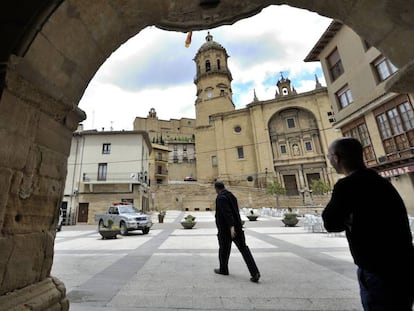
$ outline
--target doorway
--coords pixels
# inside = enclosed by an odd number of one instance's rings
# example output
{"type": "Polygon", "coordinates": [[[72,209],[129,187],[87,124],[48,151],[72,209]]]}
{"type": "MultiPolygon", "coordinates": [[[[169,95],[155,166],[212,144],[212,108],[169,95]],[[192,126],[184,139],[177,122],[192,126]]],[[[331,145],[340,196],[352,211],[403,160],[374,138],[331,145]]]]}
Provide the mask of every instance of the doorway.
{"type": "Polygon", "coordinates": [[[299,195],[297,184],[296,177],[295,175],[283,175],[283,179],[287,195],[299,195]]]}
{"type": "Polygon", "coordinates": [[[317,180],[317,181],[321,179],[320,177],[320,173],[310,173],[306,174],[309,189],[311,186],[313,181],[316,180],[317,180]]]}
{"type": "Polygon", "coordinates": [[[79,203],[78,218],[78,223],[87,223],[88,221],[88,213],[89,203],[79,203]]]}

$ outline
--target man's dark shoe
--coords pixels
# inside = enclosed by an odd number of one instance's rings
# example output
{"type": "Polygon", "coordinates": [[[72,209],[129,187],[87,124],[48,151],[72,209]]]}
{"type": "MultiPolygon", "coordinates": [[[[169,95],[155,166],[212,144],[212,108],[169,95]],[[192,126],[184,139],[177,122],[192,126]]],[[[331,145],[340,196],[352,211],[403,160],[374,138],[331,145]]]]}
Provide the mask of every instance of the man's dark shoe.
{"type": "Polygon", "coordinates": [[[229,275],[229,273],[228,272],[224,272],[220,271],[221,270],[217,268],[213,270],[215,271],[214,272],[217,274],[225,275],[229,275]]]}
{"type": "Polygon", "coordinates": [[[260,278],[260,273],[257,273],[251,277],[250,280],[255,283],[258,283],[260,278]]]}

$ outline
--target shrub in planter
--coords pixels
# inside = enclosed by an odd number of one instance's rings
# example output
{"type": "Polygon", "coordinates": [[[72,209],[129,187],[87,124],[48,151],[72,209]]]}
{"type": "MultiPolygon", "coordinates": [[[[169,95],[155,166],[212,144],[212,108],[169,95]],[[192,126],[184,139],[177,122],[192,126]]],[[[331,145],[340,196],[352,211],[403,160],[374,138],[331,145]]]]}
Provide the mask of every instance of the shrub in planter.
{"type": "Polygon", "coordinates": [[[196,217],[193,216],[189,214],[190,215],[187,215],[181,223],[185,230],[186,229],[192,229],[196,223],[195,221],[196,217]]]}
{"type": "Polygon", "coordinates": [[[259,216],[260,215],[255,214],[253,210],[252,211],[251,209],[250,214],[246,215],[246,216],[249,220],[250,221],[256,221],[259,216]]]}
{"type": "Polygon", "coordinates": [[[166,215],[166,212],[164,211],[160,211],[158,215],[158,219],[159,223],[163,223],[165,215],[166,215]]]}
{"type": "Polygon", "coordinates": [[[298,215],[295,213],[293,213],[291,208],[289,208],[287,213],[284,214],[284,218],[282,220],[286,227],[295,227],[298,222],[299,221],[297,217],[298,215]]]}
{"type": "Polygon", "coordinates": [[[108,219],[108,225],[106,226],[103,225],[105,224],[101,221],[98,226],[98,231],[102,237],[102,239],[112,239],[117,238],[117,234],[120,234],[120,229],[118,226],[114,226],[113,224],[113,220],[112,219],[108,219]]]}

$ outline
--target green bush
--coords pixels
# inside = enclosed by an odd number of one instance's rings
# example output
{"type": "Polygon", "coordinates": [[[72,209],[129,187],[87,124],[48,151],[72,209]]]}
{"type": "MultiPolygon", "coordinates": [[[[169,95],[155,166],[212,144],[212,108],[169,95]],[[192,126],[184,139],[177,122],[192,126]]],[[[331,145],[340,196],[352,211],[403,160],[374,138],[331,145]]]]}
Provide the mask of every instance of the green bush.
{"type": "Polygon", "coordinates": [[[319,179],[315,179],[311,181],[310,187],[313,193],[316,194],[325,194],[331,191],[331,187],[330,184],[323,181],[319,179]]]}
{"type": "Polygon", "coordinates": [[[190,214],[188,215],[184,218],[185,222],[194,222],[196,218],[197,217],[195,217],[190,214]]]}
{"type": "Polygon", "coordinates": [[[284,216],[284,218],[288,220],[297,218],[297,214],[295,213],[285,213],[284,216]]]}
{"type": "Polygon", "coordinates": [[[108,228],[112,228],[112,226],[114,222],[112,219],[108,219],[108,228]]]}

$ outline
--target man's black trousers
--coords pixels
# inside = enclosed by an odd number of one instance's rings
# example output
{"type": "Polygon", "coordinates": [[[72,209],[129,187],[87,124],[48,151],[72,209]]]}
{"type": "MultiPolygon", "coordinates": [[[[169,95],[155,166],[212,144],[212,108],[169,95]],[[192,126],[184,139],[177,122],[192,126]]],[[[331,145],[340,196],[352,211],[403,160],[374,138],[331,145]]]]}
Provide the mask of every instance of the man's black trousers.
{"type": "Polygon", "coordinates": [[[232,242],[234,242],[242,255],[245,262],[251,275],[251,276],[255,276],[259,271],[250,250],[246,244],[245,239],[244,230],[237,230],[234,240],[231,239],[230,230],[220,231],[218,234],[219,250],[220,272],[227,274],[228,272],[228,264],[231,251],[232,242]]]}

